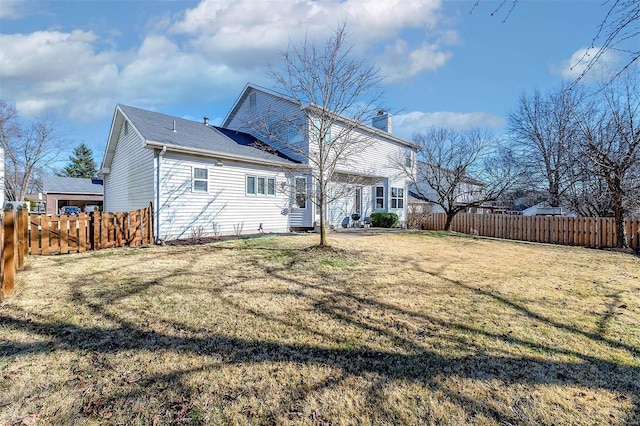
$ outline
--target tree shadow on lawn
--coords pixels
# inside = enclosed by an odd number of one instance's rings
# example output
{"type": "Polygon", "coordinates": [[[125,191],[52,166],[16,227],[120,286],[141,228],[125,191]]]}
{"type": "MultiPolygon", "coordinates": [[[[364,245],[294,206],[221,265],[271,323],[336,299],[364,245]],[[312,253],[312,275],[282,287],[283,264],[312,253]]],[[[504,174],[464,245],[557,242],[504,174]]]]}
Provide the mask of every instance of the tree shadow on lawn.
{"type": "MultiPolygon", "coordinates": [[[[108,306],[120,300],[140,294],[153,287],[164,285],[165,280],[192,272],[186,267],[147,281],[140,279],[119,292],[109,288],[99,291],[85,289],[86,283],[100,278],[101,271],[71,284],[73,302],[117,325],[110,327],[91,327],[53,320],[37,313],[30,313],[30,317],[0,314],[0,327],[31,333],[49,339],[47,343],[31,343],[5,342],[0,345],[0,356],[12,357],[67,350],[97,355],[120,353],[126,351],[165,351],[215,357],[216,362],[204,362],[196,367],[176,369],[168,373],[147,376],[139,380],[135,389],[122,388],[96,403],[96,407],[86,406],[84,415],[96,416],[107,407],[118,406],[143,395],[151,388],[176,388],[183,400],[171,402],[176,420],[190,410],[200,391],[187,385],[183,379],[194,373],[216,370],[221,363],[228,365],[249,365],[263,363],[327,366],[340,371],[339,375],[313,386],[292,384],[289,392],[294,398],[282,398],[279,407],[274,407],[272,413],[285,412],[311,395],[339,385],[349,378],[373,374],[379,378],[367,388],[368,397],[383,419],[393,422],[401,418],[392,407],[378,402],[383,399],[380,383],[392,381],[414,382],[441,393],[470,416],[483,415],[499,423],[515,424],[532,422],[516,410],[503,409],[486,399],[474,398],[448,388],[442,378],[451,377],[475,380],[497,380],[507,385],[567,385],[606,390],[626,395],[635,408],[624,421],[634,422],[640,420],[640,368],[600,359],[575,351],[495,333],[452,321],[444,321],[423,312],[416,312],[344,289],[348,283],[335,274],[326,277],[327,282],[313,283],[289,276],[288,272],[295,258],[280,268],[265,265],[263,269],[269,276],[301,289],[297,297],[306,299],[316,311],[336,322],[388,338],[398,350],[376,350],[361,342],[353,348],[331,348],[318,345],[275,342],[265,340],[226,336],[220,333],[196,329],[176,318],[170,327],[190,331],[190,337],[148,329],[108,310],[108,306]],[[517,346],[539,349],[543,353],[572,356],[577,362],[544,360],[539,357],[487,354],[481,350],[462,356],[447,356],[429,349],[398,331],[392,319],[365,320],[352,313],[354,304],[383,312],[401,315],[445,329],[455,329],[517,346]]],[[[548,319],[505,297],[444,278],[438,272],[421,271],[428,275],[435,275],[453,285],[490,298],[539,322],[627,352],[637,359],[639,348],[548,319]]],[[[326,339],[328,335],[308,324],[300,324],[246,307],[230,299],[224,299],[224,305],[285,327],[315,334],[326,339]]],[[[456,344],[469,345],[469,341],[453,335],[437,336],[456,344]]],[[[244,283],[242,279],[224,284],[225,288],[244,283]]],[[[220,293],[212,290],[211,297],[223,299],[220,293]]],[[[264,290],[277,297],[277,292],[264,290]]],[[[265,420],[275,422],[275,418],[265,420]]]]}

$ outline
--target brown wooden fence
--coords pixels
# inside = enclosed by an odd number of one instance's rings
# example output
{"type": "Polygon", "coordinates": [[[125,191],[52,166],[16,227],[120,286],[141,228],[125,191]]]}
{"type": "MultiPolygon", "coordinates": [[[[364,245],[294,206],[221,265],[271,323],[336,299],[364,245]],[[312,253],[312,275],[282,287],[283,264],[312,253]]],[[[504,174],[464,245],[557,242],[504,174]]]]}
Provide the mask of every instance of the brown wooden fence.
{"type": "Polygon", "coordinates": [[[26,208],[19,208],[16,213],[11,207],[4,210],[4,214],[0,219],[1,260],[0,265],[0,300],[13,293],[16,271],[24,267],[24,258],[28,255],[45,255],[75,253],[118,247],[129,246],[134,247],[144,245],[153,244],[153,224],[152,205],[146,208],[124,213],[111,213],[95,211],[89,214],[81,213],[77,216],[50,216],[34,214],[28,214],[26,208]]]}
{"type": "MultiPolygon", "coordinates": [[[[612,248],[617,246],[614,218],[524,216],[484,214],[458,214],[453,219],[451,226],[451,231],[475,235],[507,239],[565,245],[571,245],[598,248],[612,248]]],[[[627,244],[636,251],[640,250],[640,220],[626,220],[625,225],[627,244]]],[[[421,221],[421,228],[428,230],[443,230],[446,219],[445,213],[425,214],[421,221]]]]}
{"type": "Polygon", "coordinates": [[[126,213],[93,212],[89,214],[81,213],[77,216],[60,216],[30,215],[29,240],[30,254],[35,255],[66,254],[117,247],[129,246],[133,247],[153,243],[153,231],[151,205],[147,208],[126,213]]]}

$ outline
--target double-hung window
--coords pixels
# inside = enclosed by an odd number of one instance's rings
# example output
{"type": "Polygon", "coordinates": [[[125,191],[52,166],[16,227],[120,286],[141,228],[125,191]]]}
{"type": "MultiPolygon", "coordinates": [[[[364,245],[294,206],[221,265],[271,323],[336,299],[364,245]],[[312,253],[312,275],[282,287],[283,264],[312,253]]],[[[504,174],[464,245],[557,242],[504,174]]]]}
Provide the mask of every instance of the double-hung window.
{"type": "Polygon", "coordinates": [[[385,207],[385,191],[383,186],[376,186],[375,189],[375,208],[378,209],[384,209],[385,207]]]}
{"type": "Polygon", "coordinates": [[[194,167],[192,170],[192,192],[208,192],[208,168],[200,168],[194,167]]]}
{"type": "Polygon", "coordinates": [[[391,190],[391,208],[393,208],[402,209],[404,205],[404,189],[402,188],[392,187],[391,190]]]}
{"type": "Polygon", "coordinates": [[[413,165],[413,155],[412,157],[413,152],[412,148],[408,147],[405,150],[405,167],[411,168],[413,165]]]}
{"type": "Polygon", "coordinates": [[[257,193],[260,195],[265,195],[266,193],[266,179],[263,177],[258,177],[257,180],[258,184],[257,189],[257,193]]]}

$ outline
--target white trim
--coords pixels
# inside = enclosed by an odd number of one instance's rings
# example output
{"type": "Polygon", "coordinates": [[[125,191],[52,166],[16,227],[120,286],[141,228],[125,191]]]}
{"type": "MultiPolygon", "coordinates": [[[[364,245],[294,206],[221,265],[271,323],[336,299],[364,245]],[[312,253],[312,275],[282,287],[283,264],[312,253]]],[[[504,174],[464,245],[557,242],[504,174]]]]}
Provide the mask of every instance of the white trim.
{"type": "Polygon", "coordinates": [[[390,187],[390,209],[404,209],[405,201],[405,189],[401,187],[390,187]],[[394,189],[398,190],[402,192],[402,196],[393,196],[393,191],[394,189]],[[398,201],[402,201],[402,206],[400,207],[397,206],[398,201]],[[396,207],[393,207],[393,202],[396,201],[396,207]]]}
{"type": "Polygon", "coordinates": [[[277,185],[277,179],[274,175],[254,174],[245,174],[245,196],[258,197],[277,197],[276,183],[277,185]],[[248,184],[248,179],[253,177],[254,181],[254,193],[248,192],[249,185],[248,184]],[[264,179],[264,193],[259,192],[259,183],[260,179],[264,179]],[[274,191],[273,194],[269,194],[269,181],[272,180],[274,184],[273,187],[274,191]]]}
{"type": "Polygon", "coordinates": [[[191,166],[191,178],[192,182],[191,189],[192,193],[209,193],[209,171],[208,167],[201,167],[191,166]],[[206,190],[200,190],[196,189],[196,182],[206,182],[206,190]],[[204,170],[206,173],[206,178],[196,178],[196,170],[204,170]]]}

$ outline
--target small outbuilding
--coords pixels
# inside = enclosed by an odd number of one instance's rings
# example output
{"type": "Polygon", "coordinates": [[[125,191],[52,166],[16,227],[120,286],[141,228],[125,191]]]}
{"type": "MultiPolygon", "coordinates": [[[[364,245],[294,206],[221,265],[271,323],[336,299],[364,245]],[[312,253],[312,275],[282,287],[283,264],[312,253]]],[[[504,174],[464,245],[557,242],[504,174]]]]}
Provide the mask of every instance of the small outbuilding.
{"type": "Polygon", "coordinates": [[[39,200],[36,200],[41,207],[44,203],[44,208],[47,214],[58,214],[61,208],[65,206],[76,206],[83,210],[87,206],[97,206],[102,209],[104,194],[104,188],[102,179],[75,178],[54,176],[54,177],[43,177],[43,192],[38,195],[39,200]]]}

